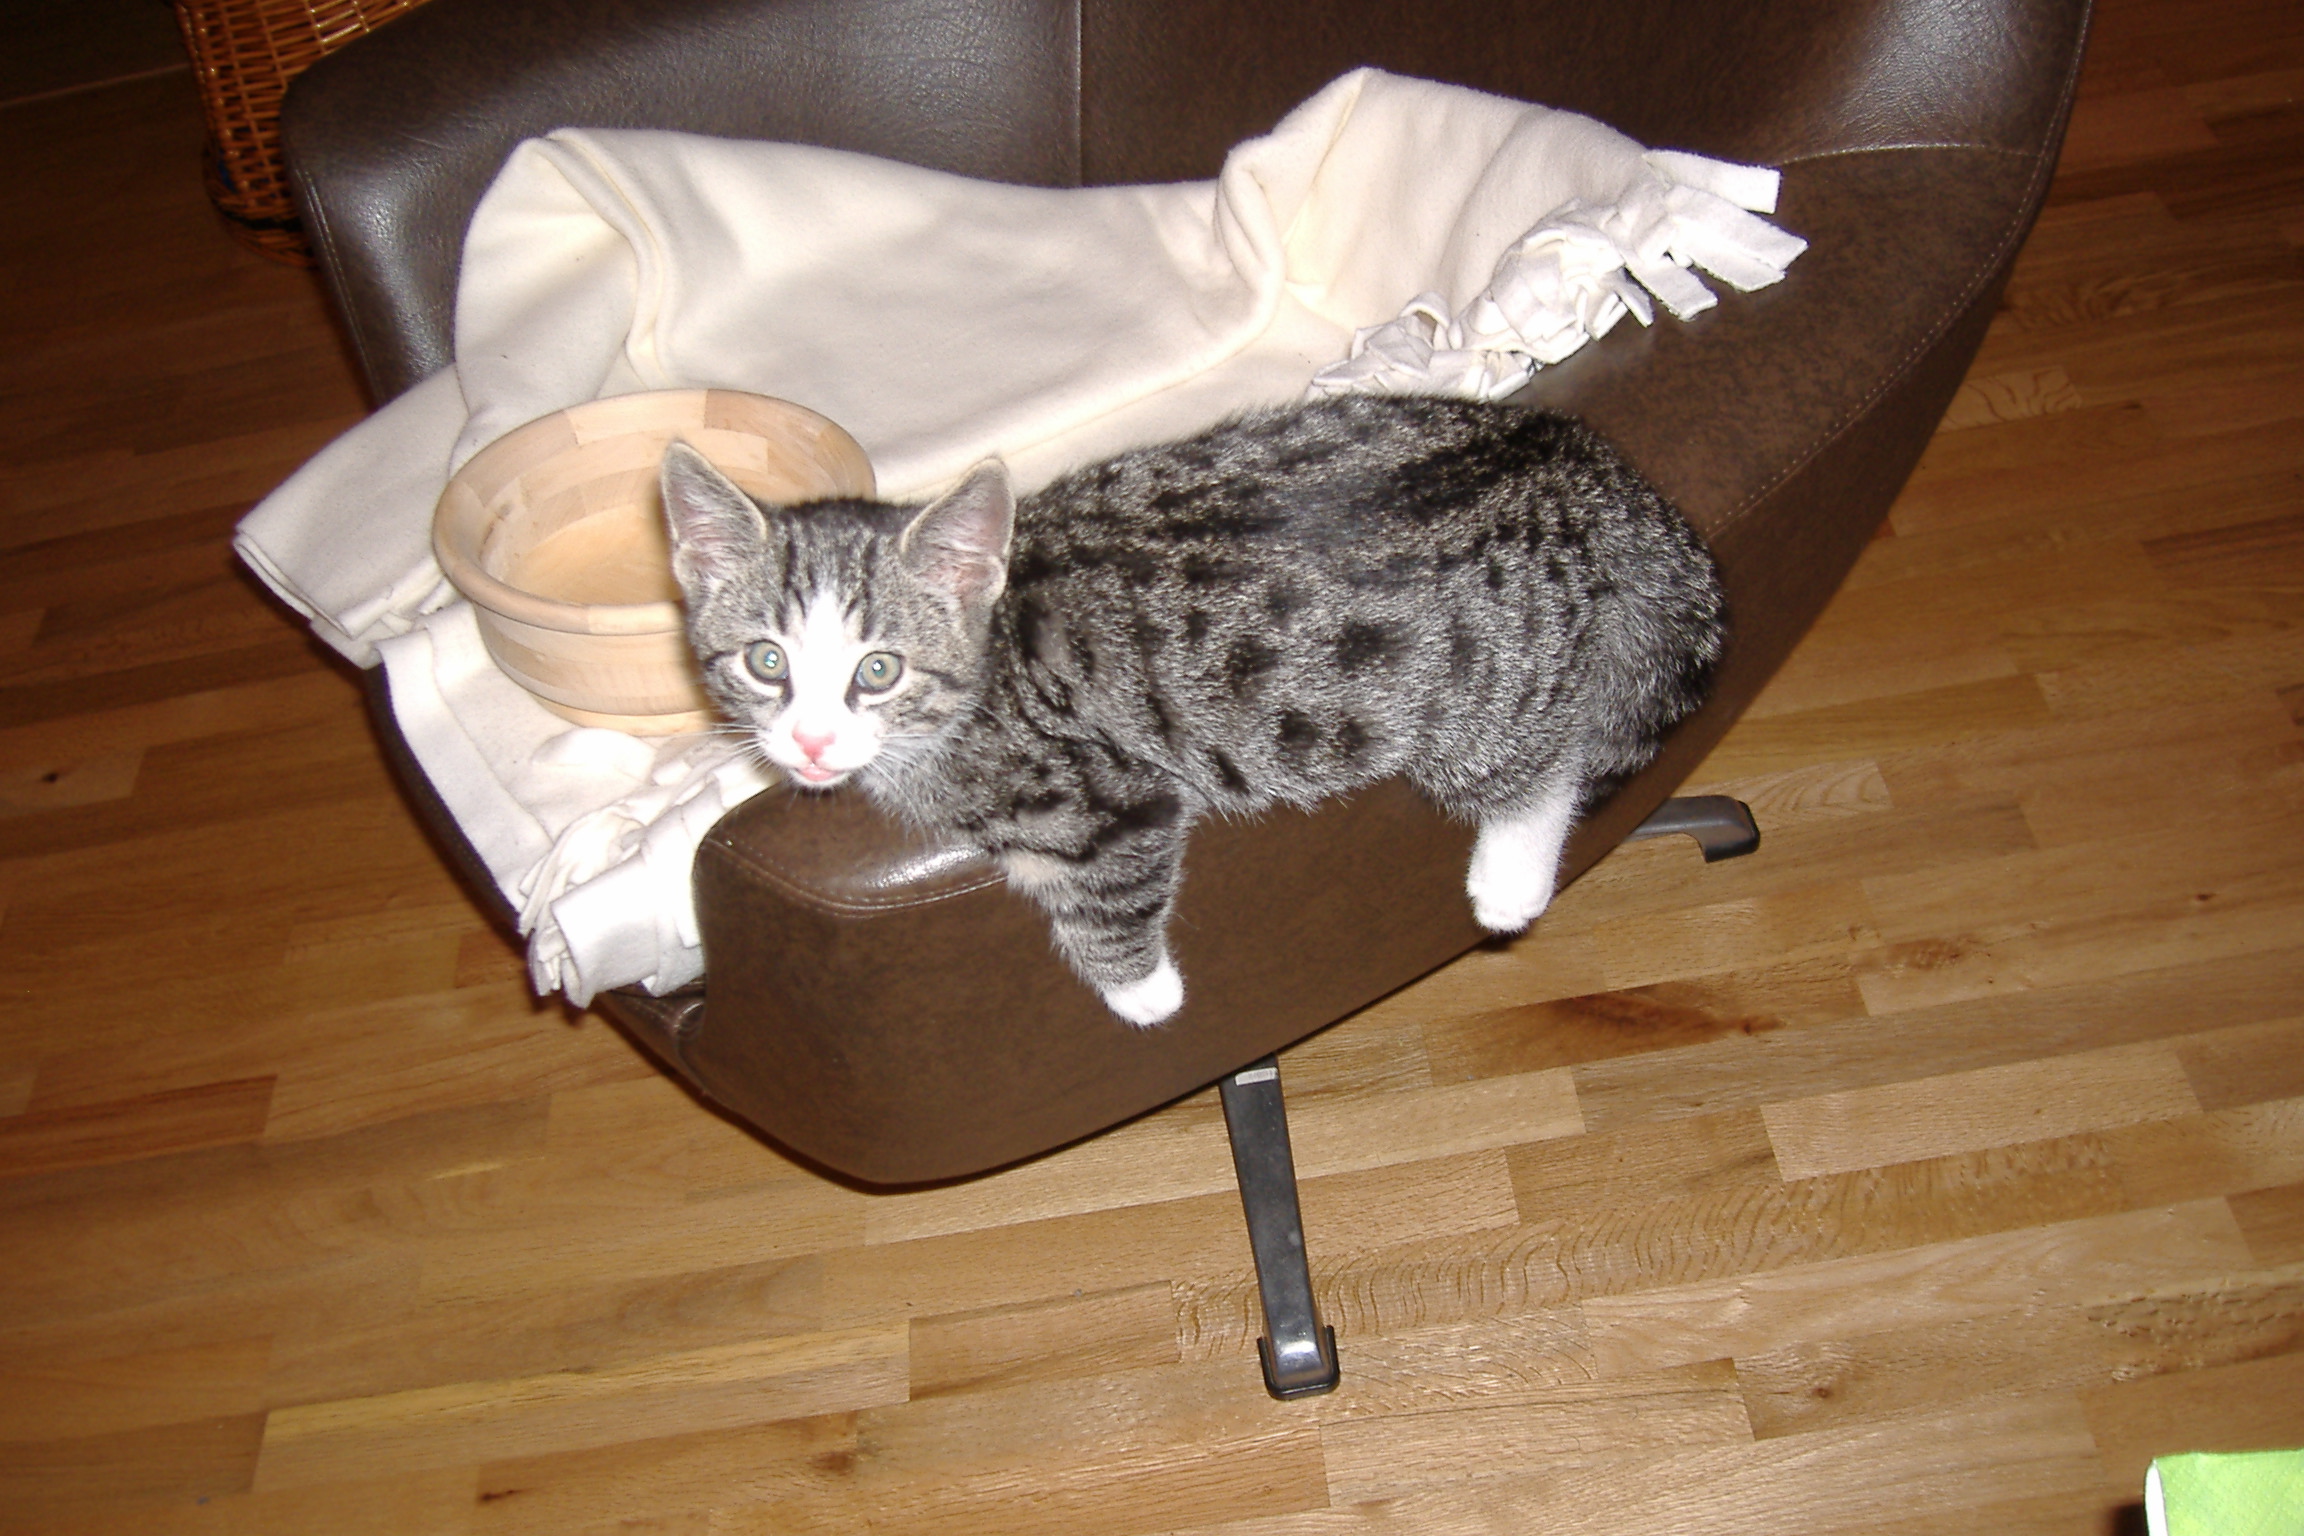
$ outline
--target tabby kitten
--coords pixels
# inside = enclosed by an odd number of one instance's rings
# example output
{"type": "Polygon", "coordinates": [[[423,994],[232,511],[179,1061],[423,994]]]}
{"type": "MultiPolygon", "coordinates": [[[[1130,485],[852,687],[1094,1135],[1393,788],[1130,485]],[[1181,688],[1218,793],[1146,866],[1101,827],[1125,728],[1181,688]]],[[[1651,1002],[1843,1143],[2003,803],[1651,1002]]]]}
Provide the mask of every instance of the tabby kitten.
{"type": "Polygon", "coordinates": [[[1505,406],[1435,398],[1344,396],[1246,418],[1079,471],[1019,501],[996,461],[924,507],[832,500],[765,515],[686,444],[666,452],[661,482],[691,637],[713,697],[800,786],[825,789],[851,778],[900,815],[975,843],[1049,913],[1057,950],[1123,1020],[1150,1025],[1182,1005],[1183,984],[1163,942],[1189,829],[1198,816],[1312,802],[1397,774],[1479,830],[1466,884],[1478,922],[1499,933],[1525,928],[1551,900],[1564,838],[1583,804],[1651,759],[1665,730],[1699,704],[1724,641],[1723,601],[1700,539],[1601,439],[1572,419],[1505,406]]]}

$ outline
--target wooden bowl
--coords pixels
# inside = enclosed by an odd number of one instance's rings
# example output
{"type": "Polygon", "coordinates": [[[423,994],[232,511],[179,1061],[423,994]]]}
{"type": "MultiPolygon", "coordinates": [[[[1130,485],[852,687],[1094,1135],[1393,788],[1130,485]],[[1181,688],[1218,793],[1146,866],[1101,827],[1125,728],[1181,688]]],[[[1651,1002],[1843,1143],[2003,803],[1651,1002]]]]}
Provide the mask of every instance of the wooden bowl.
{"type": "Polygon", "coordinates": [[[666,445],[677,436],[699,450],[742,488],[764,502],[786,504],[832,496],[870,496],[875,478],[863,450],[842,429],[812,410],[784,401],[728,389],[646,392],[594,401],[527,423],[479,452],[448,483],[434,513],[433,545],[446,576],[475,607],[484,644],[499,666],[553,712],[573,722],[653,736],[703,728],[715,719],[688,645],[660,502],[658,468],[666,445]]]}

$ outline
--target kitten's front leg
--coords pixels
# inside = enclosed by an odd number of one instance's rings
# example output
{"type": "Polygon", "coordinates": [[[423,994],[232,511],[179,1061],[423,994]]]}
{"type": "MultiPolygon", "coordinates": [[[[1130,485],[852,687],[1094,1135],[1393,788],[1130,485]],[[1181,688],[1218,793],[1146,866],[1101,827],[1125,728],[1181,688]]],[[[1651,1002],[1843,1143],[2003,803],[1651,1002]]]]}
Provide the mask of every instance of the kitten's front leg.
{"type": "Polygon", "coordinates": [[[1180,1010],[1184,997],[1183,981],[1171,958],[1163,949],[1154,969],[1142,979],[1102,991],[1101,995],[1108,1008],[1128,1023],[1143,1027],[1159,1023],[1180,1010]]]}
{"type": "Polygon", "coordinates": [[[1013,848],[1000,856],[1010,884],[1035,900],[1049,915],[1054,943],[1059,953],[1115,1014],[1132,1024],[1149,1027],[1176,1013],[1185,998],[1182,978],[1165,946],[1165,930],[1181,875],[1182,835],[1162,828],[1095,843],[1087,857],[1070,858],[1013,848]]]}

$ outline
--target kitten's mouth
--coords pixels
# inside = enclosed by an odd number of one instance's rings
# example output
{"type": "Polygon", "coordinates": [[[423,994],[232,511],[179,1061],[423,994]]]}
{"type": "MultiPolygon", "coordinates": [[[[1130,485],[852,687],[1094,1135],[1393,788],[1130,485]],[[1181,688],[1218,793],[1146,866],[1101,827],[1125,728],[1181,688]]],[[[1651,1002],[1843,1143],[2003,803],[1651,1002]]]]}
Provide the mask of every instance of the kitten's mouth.
{"type": "Polygon", "coordinates": [[[829,768],[817,762],[790,769],[795,776],[806,784],[817,787],[827,787],[846,777],[849,770],[829,768]]]}

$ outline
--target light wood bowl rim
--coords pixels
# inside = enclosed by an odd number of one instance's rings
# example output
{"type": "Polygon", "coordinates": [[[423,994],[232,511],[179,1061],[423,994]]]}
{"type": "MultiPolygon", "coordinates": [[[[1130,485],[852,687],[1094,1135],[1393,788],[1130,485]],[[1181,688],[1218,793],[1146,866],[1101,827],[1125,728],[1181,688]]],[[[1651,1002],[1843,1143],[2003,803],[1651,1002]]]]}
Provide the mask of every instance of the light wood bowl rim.
{"type": "Polygon", "coordinates": [[[870,461],[852,437],[828,418],[798,403],[744,391],[708,388],[641,392],[581,403],[523,424],[489,444],[451,476],[436,505],[431,533],[435,557],[452,586],[478,607],[537,628],[572,634],[624,635],[651,634],[684,629],[683,606],[674,599],[625,604],[584,604],[546,597],[513,586],[485,572],[478,560],[479,539],[487,525],[490,510],[475,485],[514,478],[545,444],[664,432],[668,441],[683,430],[725,420],[777,418],[814,431],[846,469],[849,482],[826,493],[868,497],[874,493],[874,479],[870,461]],[[635,415],[661,424],[632,426],[635,415]]]}

